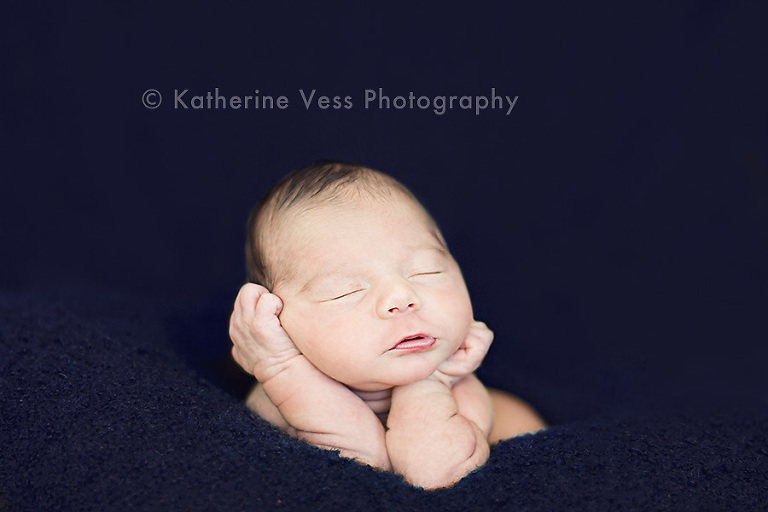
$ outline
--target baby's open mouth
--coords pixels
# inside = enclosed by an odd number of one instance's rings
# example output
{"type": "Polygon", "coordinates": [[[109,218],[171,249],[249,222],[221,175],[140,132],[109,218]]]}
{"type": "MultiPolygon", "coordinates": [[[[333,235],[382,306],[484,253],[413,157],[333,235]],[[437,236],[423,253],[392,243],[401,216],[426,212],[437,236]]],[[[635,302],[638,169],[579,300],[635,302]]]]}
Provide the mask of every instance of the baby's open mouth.
{"type": "Polygon", "coordinates": [[[433,337],[420,334],[408,336],[396,344],[391,350],[406,351],[412,352],[429,350],[435,343],[436,339],[433,337]]]}

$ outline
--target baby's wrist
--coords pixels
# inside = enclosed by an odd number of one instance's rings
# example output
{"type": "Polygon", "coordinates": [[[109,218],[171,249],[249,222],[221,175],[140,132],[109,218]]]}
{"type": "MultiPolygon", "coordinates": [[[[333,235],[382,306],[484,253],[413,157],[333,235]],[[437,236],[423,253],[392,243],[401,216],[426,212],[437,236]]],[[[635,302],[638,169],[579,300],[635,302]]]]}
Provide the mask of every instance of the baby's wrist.
{"type": "Polygon", "coordinates": [[[428,393],[450,393],[451,386],[442,380],[433,375],[425,379],[411,383],[398,386],[393,389],[392,396],[392,400],[401,399],[405,397],[409,398],[414,397],[421,396],[428,393]]]}
{"type": "Polygon", "coordinates": [[[457,383],[461,380],[467,376],[465,375],[450,375],[437,370],[427,379],[430,380],[436,381],[446,386],[450,389],[457,383]]]}
{"type": "Polygon", "coordinates": [[[304,358],[303,354],[296,349],[276,355],[270,356],[255,365],[253,373],[254,377],[260,382],[264,383],[271,380],[280,375],[285,373],[291,368],[296,366],[301,358],[304,358]]]}

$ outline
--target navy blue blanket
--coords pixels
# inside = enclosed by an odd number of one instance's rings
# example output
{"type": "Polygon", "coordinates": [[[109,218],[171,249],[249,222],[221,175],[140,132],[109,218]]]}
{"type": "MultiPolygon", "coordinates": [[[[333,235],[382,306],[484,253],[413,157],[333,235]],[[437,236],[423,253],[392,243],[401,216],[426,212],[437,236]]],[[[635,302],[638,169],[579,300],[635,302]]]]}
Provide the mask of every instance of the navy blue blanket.
{"type": "Polygon", "coordinates": [[[209,350],[179,350],[180,346],[195,347],[193,332],[213,332],[226,317],[228,303],[206,313],[187,307],[171,308],[112,297],[83,300],[52,298],[28,293],[2,295],[0,374],[0,510],[414,510],[765,510],[768,497],[768,415],[757,393],[750,400],[710,402],[653,401],[662,406],[605,407],[600,412],[576,414],[565,405],[586,388],[550,388],[539,397],[550,418],[562,416],[546,431],[501,442],[492,452],[488,463],[450,489],[431,493],[409,486],[396,475],[377,472],[284,435],[248,412],[240,399],[245,376],[235,375],[220,356],[226,350],[225,329],[209,350]]]}

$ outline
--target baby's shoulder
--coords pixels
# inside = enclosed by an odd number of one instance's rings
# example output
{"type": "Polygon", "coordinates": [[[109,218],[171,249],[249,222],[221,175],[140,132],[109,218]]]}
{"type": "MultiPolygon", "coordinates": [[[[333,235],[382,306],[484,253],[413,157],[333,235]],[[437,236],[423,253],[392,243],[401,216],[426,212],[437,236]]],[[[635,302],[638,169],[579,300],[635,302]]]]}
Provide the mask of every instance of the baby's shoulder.
{"type": "Polygon", "coordinates": [[[527,433],[531,433],[546,428],[546,424],[530,404],[518,397],[504,391],[488,388],[488,394],[493,405],[494,417],[494,422],[489,441],[492,445],[501,440],[527,433]]]}

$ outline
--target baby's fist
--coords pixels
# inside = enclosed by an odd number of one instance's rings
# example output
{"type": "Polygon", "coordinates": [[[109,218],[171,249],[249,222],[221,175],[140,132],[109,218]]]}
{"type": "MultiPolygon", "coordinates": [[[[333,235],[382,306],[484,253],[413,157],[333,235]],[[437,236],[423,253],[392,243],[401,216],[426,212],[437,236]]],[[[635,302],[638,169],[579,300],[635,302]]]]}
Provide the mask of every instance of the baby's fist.
{"type": "Polygon", "coordinates": [[[493,333],[483,322],[473,321],[461,346],[439,366],[433,375],[440,381],[450,386],[465,376],[475,371],[480,365],[489,349],[494,337],[493,333]]]}
{"type": "Polygon", "coordinates": [[[248,372],[254,375],[259,381],[264,382],[280,372],[287,361],[301,354],[281,325],[278,317],[284,305],[279,297],[271,293],[263,286],[250,283],[244,285],[239,291],[230,320],[229,333],[233,343],[232,355],[236,362],[248,372]]]}

